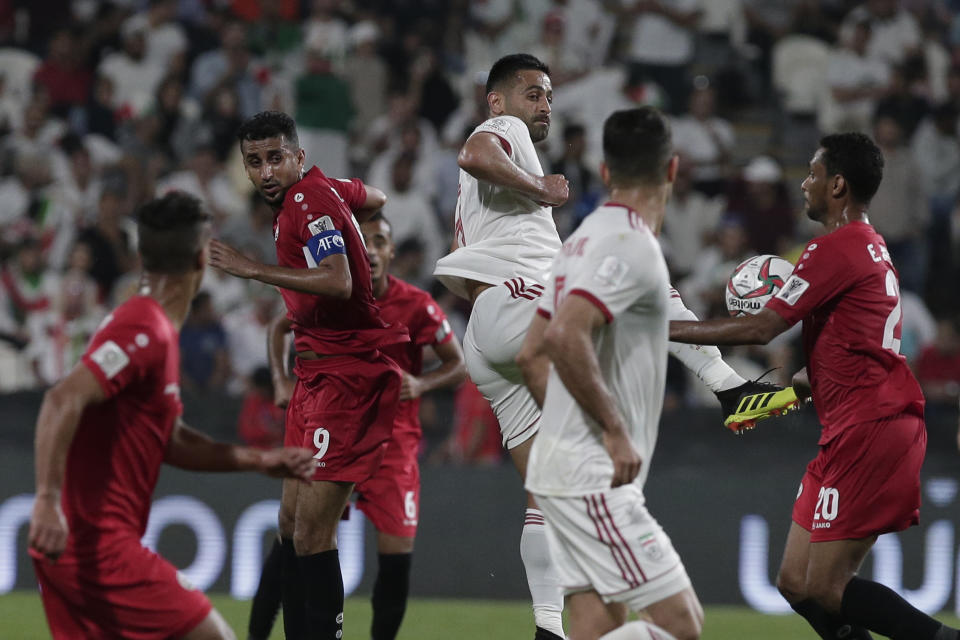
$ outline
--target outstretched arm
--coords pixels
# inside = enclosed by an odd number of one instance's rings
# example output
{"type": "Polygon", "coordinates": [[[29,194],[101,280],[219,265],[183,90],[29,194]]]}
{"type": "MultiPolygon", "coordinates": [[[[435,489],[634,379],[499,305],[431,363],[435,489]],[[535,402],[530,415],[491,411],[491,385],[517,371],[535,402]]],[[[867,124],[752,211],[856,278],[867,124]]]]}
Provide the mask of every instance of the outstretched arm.
{"type": "Polygon", "coordinates": [[[347,258],[343,252],[329,255],[312,268],[289,268],[261,263],[247,257],[232,247],[217,240],[210,240],[210,265],[238,277],[257,280],[277,287],[309,294],[326,296],[341,299],[349,299],[352,294],[352,279],[347,258]]]}
{"type": "Polygon", "coordinates": [[[312,451],[303,448],[287,447],[265,451],[249,447],[215,441],[206,435],[187,425],[178,417],[165,454],[165,462],[179,468],[190,470],[218,472],[233,471],[257,471],[274,477],[297,478],[307,482],[311,479],[315,466],[312,451]]]}
{"type": "Polygon", "coordinates": [[[579,405],[603,430],[604,445],[614,464],[612,487],[616,487],[633,481],[639,472],[642,462],[627,434],[623,418],[602,376],[592,339],[593,332],[606,322],[604,315],[594,304],[581,296],[571,295],[564,300],[544,334],[544,347],[563,384],[579,405]]]}
{"type": "Polygon", "coordinates": [[[432,347],[434,351],[441,361],[441,365],[435,369],[418,377],[404,371],[400,394],[401,401],[416,398],[425,393],[432,390],[458,386],[466,377],[467,373],[462,350],[455,336],[446,342],[432,347]]]}
{"type": "Polygon", "coordinates": [[[778,313],[765,308],[755,315],[741,317],[717,319],[696,322],[688,321],[670,321],[670,341],[691,344],[724,345],[765,344],[791,327],[778,313]]]}
{"type": "Polygon", "coordinates": [[[67,456],[82,414],[86,407],[104,400],[105,394],[99,382],[87,367],[81,362],[67,376],[45,393],[36,426],[35,443],[35,499],[28,536],[30,547],[51,558],[56,558],[65,548],[68,535],[67,523],[61,509],[60,500],[67,456]]]}
{"type": "Polygon", "coordinates": [[[458,156],[458,164],[460,168],[479,180],[522,193],[534,200],[552,206],[558,206],[564,204],[569,196],[569,189],[567,181],[562,175],[537,176],[525,170],[512,161],[495,134],[481,131],[471,135],[462,148],[458,156]]]}

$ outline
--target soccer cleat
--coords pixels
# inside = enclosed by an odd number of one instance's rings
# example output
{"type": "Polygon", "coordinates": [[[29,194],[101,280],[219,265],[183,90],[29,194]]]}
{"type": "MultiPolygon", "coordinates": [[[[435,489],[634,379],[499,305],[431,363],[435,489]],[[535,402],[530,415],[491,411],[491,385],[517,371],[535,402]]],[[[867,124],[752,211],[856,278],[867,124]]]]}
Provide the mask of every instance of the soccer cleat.
{"type": "Polygon", "coordinates": [[[753,380],[736,387],[717,393],[725,417],[724,426],[738,434],[746,430],[753,429],[758,421],[768,418],[782,415],[797,407],[800,402],[792,387],[783,388],[772,383],[753,380]]]}
{"type": "Polygon", "coordinates": [[[553,633],[548,630],[538,626],[537,625],[534,640],[564,640],[564,638],[553,633]]]}

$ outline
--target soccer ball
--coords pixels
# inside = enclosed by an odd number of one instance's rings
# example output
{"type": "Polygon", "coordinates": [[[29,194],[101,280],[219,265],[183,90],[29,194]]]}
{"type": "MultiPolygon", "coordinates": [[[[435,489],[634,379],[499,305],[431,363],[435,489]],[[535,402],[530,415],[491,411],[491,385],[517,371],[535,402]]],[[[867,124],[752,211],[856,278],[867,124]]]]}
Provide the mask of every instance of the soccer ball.
{"type": "Polygon", "coordinates": [[[764,307],[768,300],[778,292],[793,271],[793,265],[788,261],[776,255],[761,255],[747,259],[736,267],[727,282],[725,296],[727,309],[732,316],[741,316],[747,314],[756,314],[764,307]]]}

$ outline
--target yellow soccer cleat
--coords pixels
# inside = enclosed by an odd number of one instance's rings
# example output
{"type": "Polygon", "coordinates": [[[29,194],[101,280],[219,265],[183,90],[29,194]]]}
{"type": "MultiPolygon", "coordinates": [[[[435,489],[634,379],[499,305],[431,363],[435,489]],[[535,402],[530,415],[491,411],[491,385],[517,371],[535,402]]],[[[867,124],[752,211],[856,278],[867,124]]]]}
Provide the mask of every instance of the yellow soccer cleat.
{"type": "Polygon", "coordinates": [[[755,427],[758,421],[772,417],[783,415],[797,407],[800,403],[792,387],[784,388],[768,382],[748,381],[742,385],[716,394],[720,402],[725,417],[724,426],[738,434],[755,427]]]}

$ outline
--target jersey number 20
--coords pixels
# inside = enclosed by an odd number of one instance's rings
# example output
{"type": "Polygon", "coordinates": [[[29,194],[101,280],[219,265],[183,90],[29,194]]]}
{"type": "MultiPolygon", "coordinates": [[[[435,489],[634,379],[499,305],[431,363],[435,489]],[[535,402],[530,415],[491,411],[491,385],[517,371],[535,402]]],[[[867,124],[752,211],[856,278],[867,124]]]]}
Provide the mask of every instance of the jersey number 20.
{"type": "Polygon", "coordinates": [[[900,351],[901,339],[894,337],[894,332],[901,319],[902,312],[899,288],[896,275],[892,269],[888,269],[885,278],[885,291],[887,296],[894,297],[896,301],[895,305],[888,316],[885,323],[882,339],[882,347],[891,350],[899,355],[900,351]]]}

